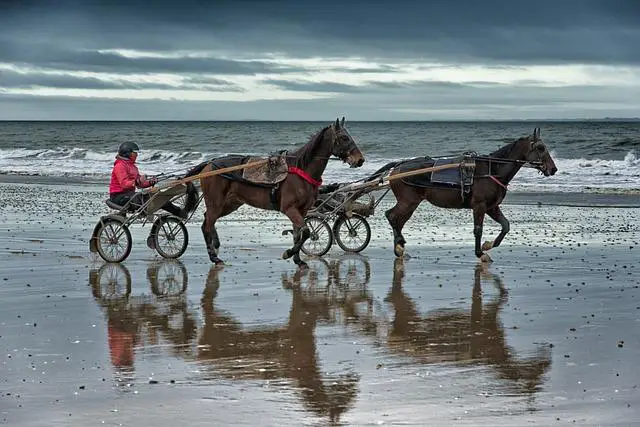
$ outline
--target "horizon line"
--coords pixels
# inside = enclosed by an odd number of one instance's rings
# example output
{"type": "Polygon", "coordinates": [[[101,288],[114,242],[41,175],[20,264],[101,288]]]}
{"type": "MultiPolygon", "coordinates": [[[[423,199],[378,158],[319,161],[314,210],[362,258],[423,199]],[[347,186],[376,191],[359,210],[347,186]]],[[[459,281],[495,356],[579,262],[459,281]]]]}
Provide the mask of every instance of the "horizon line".
{"type": "MultiPolygon", "coordinates": [[[[602,117],[600,118],[567,118],[553,119],[549,118],[533,119],[439,119],[392,120],[347,120],[347,122],[372,123],[418,123],[422,122],[426,123],[433,122],[565,122],[569,121],[578,122],[594,121],[621,122],[640,121],[640,117],[602,117]]],[[[327,120],[289,120],[259,119],[227,119],[223,120],[219,119],[0,119],[0,122],[133,122],[216,122],[220,123],[225,122],[271,122],[294,123],[322,123],[327,120]]]]}

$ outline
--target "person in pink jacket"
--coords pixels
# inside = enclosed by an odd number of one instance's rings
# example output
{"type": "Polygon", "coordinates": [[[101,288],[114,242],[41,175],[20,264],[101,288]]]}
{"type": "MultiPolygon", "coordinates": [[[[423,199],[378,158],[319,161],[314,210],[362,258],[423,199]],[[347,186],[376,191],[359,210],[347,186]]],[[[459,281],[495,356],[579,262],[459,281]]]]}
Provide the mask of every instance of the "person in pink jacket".
{"type": "MultiPolygon", "coordinates": [[[[136,193],[136,188],[147,188],[156,184],[158,180],[154,177],[148,178],[140,173],[135,163],[139,149],[138,144],[131,142],[124,142],[119,147],[117,156],[113,166],[109,188],[110,199],[113,203],[123,206],[129,201],[136,209],[146,202],[150,196],[149,194],[140,193],[136,193]]],[[[169,201],[161,208],[174,215],[182,218],[186,215],[181,209],[169,201]]]]}

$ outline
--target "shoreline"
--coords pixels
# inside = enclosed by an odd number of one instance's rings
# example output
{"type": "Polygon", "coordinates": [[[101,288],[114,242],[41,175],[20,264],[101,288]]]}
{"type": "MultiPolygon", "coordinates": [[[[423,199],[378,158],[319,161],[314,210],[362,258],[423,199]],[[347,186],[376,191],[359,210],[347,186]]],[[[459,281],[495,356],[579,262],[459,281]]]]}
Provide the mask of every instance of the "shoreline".
{"type": "MultiPolygon", "coordinates": [[[[518,190],[509,192],[503,203],[505,205],[521,205],[583,207],[595,207],[631,208],[640,207],[640,190],[617,190],[613,191],[604,189],[598,190],[594,189],[587,192],[562,192],[558,191],[536,192],[518,190]]],[[[59,187],[71,187],[66,190],[74,190],[103,191],[106,198],[107,194],[108,179],[103,177],[66,176],[62,177],[35,175],[0,174],[0,185],[9,185],[28,186],[33,185],[59,187]]],[[[385,198],[389,200],[393,198],[393,194],[388,194],[385,198]]],[[[377,197],[380,196],[374,192],[373,194],[377,197]]]]}

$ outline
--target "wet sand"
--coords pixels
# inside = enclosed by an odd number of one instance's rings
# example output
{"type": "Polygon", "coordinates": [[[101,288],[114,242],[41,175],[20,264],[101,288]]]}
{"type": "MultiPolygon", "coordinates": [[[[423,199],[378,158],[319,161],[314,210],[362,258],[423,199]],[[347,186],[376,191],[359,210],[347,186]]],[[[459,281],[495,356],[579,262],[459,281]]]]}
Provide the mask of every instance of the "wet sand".
{"type": "MultiPolygon", "coordinates": [[[[134,247],[129,258],[120,265],[107,265],[88,251],[88,238],[99,215],[107,212],[102,187],[9,183],[0,183],[0,224],[0,424],[21,426],[160,425],[403,425],[573,425],[634,426],[640,418],[640,374],[636,365],[640,347],[640,266],[637,261],[640,239],[640,215],[635,208],[583,206],[603,204],[588,197],[564,207],[562,195],[542,195],[540,204],[515,192],[504,207],[512,229],[501,247],[490,251],[495,263],[480,268],[473,254],[471,217],[469,211],[446,211],[423,204],[406,227],[408,259],[396,261],[391,248],[391,232],[382,215],[386,202],[371,219],[373,239],[361,256],[344,254],[336,245],[324,259],[309,259],[310,268],[304,275],[279,257],[291,242],[280,234],[288,225],[284,216],[247,209],[219,222],[223,258],[229,263],[222,269],[211,268],[196,219],[189,224],[190,246],[179,262],[163,260],[144,245],[149,226],[133,228],[134,247]]],[[[635,199],[608,195],[620,206],[632,205],[635,199]]],[[[487,222],[484,234],[494,237],[499,226],[487,222]]]]}

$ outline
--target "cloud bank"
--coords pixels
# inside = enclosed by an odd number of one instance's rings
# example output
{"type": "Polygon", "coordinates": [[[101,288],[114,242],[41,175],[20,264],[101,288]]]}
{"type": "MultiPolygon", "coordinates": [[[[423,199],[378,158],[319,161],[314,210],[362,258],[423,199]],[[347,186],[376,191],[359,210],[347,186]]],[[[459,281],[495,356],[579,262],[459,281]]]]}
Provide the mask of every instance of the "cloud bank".
{"type": "Polygon", "coordinates": [[[31,1],[0,3],[0,119],[177,120],[329,120],[339,114],[355,120],[508,119],[621,117],[637,116],[640,108],[640,3],[632,0],[539,1],[532,3],[492,0],[340,2],[264,1],[231,1],[129,2],[31,1]]]}

